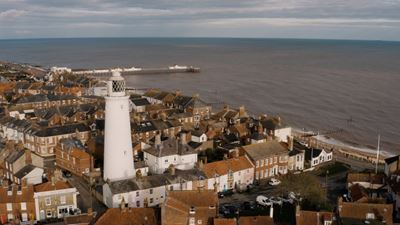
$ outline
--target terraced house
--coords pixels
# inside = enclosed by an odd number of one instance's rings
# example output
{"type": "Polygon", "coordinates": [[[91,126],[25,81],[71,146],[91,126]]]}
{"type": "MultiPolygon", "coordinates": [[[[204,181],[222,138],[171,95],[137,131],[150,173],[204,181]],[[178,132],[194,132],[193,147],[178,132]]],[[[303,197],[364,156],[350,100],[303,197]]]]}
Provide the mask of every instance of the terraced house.
{"type": "Polygon", "coordinates": [[[14,221],[18,219],[25,222],[35,218],[35,207],[33,195],[34,195],[34,190],[32,185],[28,185],[25,181],[20,185],[9,185],[8,181],[3,180],[0,189],[0,223],[4,224],[8,222],[14,221]]]}
{"type": "Polygon", "coordinates": [[[39,155],[44,157],[51,156],[55,155],[55,149],[61,139],[65,138],[69,138],[73,137],[79,139],[84,145],[89,138],[90,128],[82,123],[76,123],[74,124],[69,124],[62,126],[49,127],[33,128],[25,134],[25,147],[30,150],[35,152],[39,155]]]}
{"type": "Polygon", "coordinates": [[[71,186],[68,182],[52,177],[50,182],[45,183],[35,186],[34,200],[35,204],[35,212],[37,220],[44,220],[50,218],[61,218],[67,215],[71,215],[76,214],[77,208],[77,189],[71,186]]]}
{"type": "Polygon", "coordinates": [[[287,174],[288,170],[288,152],[278,141],[271,140],[264,143],[260,143],[243,146],[242,149],[249,157],[252,161],[255,166],[255,179],[257,180],[269,178],[274,176],[279,175],[287,174]]]}

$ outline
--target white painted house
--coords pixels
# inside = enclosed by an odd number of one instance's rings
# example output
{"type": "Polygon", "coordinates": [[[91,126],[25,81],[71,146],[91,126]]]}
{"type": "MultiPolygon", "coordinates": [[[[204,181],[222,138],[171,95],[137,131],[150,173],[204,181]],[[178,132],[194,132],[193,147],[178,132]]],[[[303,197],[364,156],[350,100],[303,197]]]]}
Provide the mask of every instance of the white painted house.
{"type": "Polygon", "coordinates": [[[287,144],[288,137],[291,137],[292,135],[292,128],[290,127],[284,127],[280,128],[276,128],[274,132],[275,138],[278,142],[286,142],[287,144]]]}
{"type": "Polygon", "coordinates": [[[199,143],[202,143],[207,141],[207,136],[205,132],[198,130],[194,130],[192,131],[191,132],[191,141],[199,143]]]}
{"type": "Polygon", "coordinates": [[[323,149],[307,149],[305,154],[306,158],[307,159],[305,160],[310,162],[310,167],[314,167],[319,165],[323,163],[331,161],[333,157],[333,155],[332,151],[328,151],[323,149]]]}
{"type": "Polygon", "coordinates": [[[205,164],[202,169],[206,175],[208,179],[207,185],[207,189],[215,189],[219,192],[230,190],[246,190],[248,186],[253,183],[254,179],[254,166],[250,159],[246,155],[244,156],[237,157],[205,164]]]}
{"type": "Polygon", "coordinates": [[[144,160],[149,167],[149,171],[154,174],[163,174],[172,164],[176,169],[185,170],[193,169],[197,161],[197,152],[190,146],[185,143],[185,141],[180,141],[175,138],[170,138],[160,143],[157,139],[155,146],[147,149],[143,150],[144,156],[144,160]]]}
{"type": "Polygon", "coordinates": [[[121,180],[104,184],[103,189],[103,202],[110,208],[119,208],[123,200],[130,208],[141,207],[153,207],[162,204],[165,200],[168,191],[181,190],[196,190],[200,188],[203,189],[207,183],[204,172],[194,169],[191,170],[177,170],[173,172],[157,175],[153,175],[140,178],[121,180]]]}

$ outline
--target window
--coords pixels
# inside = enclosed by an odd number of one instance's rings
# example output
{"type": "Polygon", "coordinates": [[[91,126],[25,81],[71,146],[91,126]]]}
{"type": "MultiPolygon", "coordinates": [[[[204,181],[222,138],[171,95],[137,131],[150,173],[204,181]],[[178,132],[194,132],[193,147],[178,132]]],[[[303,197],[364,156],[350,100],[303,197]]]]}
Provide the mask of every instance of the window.
{"type": "Polygon", "coordinates": [[[168,159],[167,160],[166,158],[165,163],[168,163],[168,159]]]}
{"type": "Polygon", "coordinates": [[[366,219],[373,219],[371,220],[375,219],[375,217],[374,213],[367,213],[366,215],[366,219]]]}
{"type": "Polygon", "coordinates": [[[260,167],[259,166],[259,161],[256,161],[256,168],[260,167]]]}
{"type": "Polygon", "coordinates": [[[139,197],[139,191],[136,192],[136,197],[139,197]]]}
{"type": "Polygon", "coordinates": [[[274,163],[277,163],[277,157],[274,157],[274,163]]]}
{"type": "Polygon", "coordinates": [[[12,211],[12,203],[7,203],[7,211],[12,211]]]}
{"type": "Polygon", "coordinates": [[[21,202],[21,210],[26,210],[26,202],[21,202]]]}
{"type": "Polygon", "coordinates": [[[154,203],[153,202],[153,198],[150,198],[150,204],[154,203]]]}
{"type": "Polygon", "coordinates": [[[136,201],[136,207],[140,207],[140,201],[136,201]]]}
{"type": "Polygon", "coordinates": [[[172,185],[170,187],[170,191],[173,191],[174,189],[172,185]]]}
{"type": "Polygon", "coordinates": [[[60,197],[60,203],[62,204],[66,204],[66,197],[67,196],[63,195],[61,196],[60,197]]]}
{"type": "Polygon", "coordinates": [[[150,191],[150,194],[153,194],[153,189],[148,190],[150,191]]]}
{"type": "Polygon", "coordinates": [[[263,167],[264,165],[264,160],[261,160],[260,163],[260,167],[263,167]]]}
{"type": "Polygon", "coordinates": [[[271,157],[269,161],[270,165],[274,164],[273,163],[273,158],[271,157]]]}
{"type": "Polygon", "coordinates": [[[268,165],[268,159],[265,159],[265,165],[268,165]]]}
{"type": "Polygon", "coordinates": [[[51,204],[51,198],[50,197],[46,197],[45,200],[45,202],[46,206],[52,205],[51,204]]]}
{"type": "Polygon", "coordinates": [[[46,216],[47,218],[51,218],[52,217],[52,213],[51,210],[46,210],[46,216]]]}

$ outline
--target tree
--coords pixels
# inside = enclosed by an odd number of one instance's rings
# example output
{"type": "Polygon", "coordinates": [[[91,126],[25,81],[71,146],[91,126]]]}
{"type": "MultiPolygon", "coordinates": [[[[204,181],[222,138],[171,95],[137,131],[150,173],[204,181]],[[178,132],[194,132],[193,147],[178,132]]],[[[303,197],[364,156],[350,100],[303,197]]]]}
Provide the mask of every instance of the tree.
{"type": "Polygon", "coordinates": [[[321,185],[318,179],[313,175],[305,173],[297,174],[298,175],[289,174],[282,178],[281,183],[276,189],[276,193],[274,194],[280,195],[284,195],[293,192],[300,195],[302,199],[301,205],[303,209],[313,210],[317,210],[323,208],[330,208],[326,204],[326,191],[321,185]]]}

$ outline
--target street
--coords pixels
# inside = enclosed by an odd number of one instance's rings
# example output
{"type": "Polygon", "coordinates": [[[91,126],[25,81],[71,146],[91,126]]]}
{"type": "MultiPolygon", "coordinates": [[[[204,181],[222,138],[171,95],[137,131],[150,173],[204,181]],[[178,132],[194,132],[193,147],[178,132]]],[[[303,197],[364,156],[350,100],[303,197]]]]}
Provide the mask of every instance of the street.
{"type": "Polygon", "coordinates": [[[87,212],[87,208],[92,208],[98,215],[104,212],[107,208],[105,205],[94,197],[91,196],[89,188],[89,184],[88,184],[81,178],[77,176],[73,175],[72,177],[68,178],[68,180],[71,184],[72,185],[77,188],[78,192],[80,193],[77,198],[78,203],[77,201],[78,206],[82,211],[83,212],[87,212]]]}

